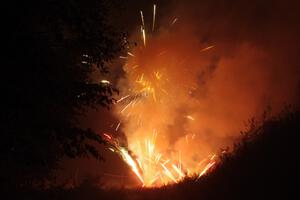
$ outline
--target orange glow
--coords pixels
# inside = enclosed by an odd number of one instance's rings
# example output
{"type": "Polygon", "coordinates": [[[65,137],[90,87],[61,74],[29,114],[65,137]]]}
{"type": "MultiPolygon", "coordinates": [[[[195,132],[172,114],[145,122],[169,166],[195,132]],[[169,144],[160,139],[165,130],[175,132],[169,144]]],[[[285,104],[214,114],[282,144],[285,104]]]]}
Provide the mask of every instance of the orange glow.
{"type": "MultiPolygon", "coordinates": [[[[193,25],[193,20],[188,21],[181,15],[179,20],[175,18],[168,18],[167,25],[158,31],[150,31],[154,26],[154,17],[159,16],[157,7],[155,6],[152,23],[147,23],[141,10],[142,24],[131,37],[132,41],[138,41],[139,45],[129,49],[122,58],[124,62],[123,69],[125,73],[124,77],[119,80],[120,98],[115,105],[114,113],[120,123],[114,128],[126,134],[126,147],[122,146],[117,142],[112,142],[114,151],[120,155],[137,177],[138,182],[145,187],[157,187],[178,182],[186,177],[194,176],[198,179],[210,172],[218,162],[218,153],[220,149],[231,145],[233,140],[237,138],[244,127],[246,121],[252,117],[257,117],[259,111],[264,111],[266,104],[278,109],[289,95],[281,86],[274,89],[274,80],[281,80],[280,74],[273,67],[273,57],[261,48],[250,43],[245,42],[238,44],[220,40],[208,40],[206,30],[202,31],[202,38],[200,28],[193,25]]],[[[156,25],[161,20],[156,17],[156,25]]]]}
{"type": "MultiPolygon", "coordinates": [[[[127,52],[127,56],[122,56],[119,58],[126,58],[127,63],[123,66],[126,73],[127,87],[121,88],[122,97],[117,102],[115,109],[119,119],[123,123],[121,128],[125,133],[128,140],[128,147],[121,146],[117,138],[112,138],[105,135],[111,145],[110,150],[118,154],[131,169],[143,187],[155,187],[178,182],[188,176],[200,177],[208,171],[216,162],[216,156],[211,157],[207,152],[195,159],[190,153],[190,145],[197,145],[196,133],[182,133],[184,136],[178,140],[176,144],[171,144],[168,127],[174,125],[174,119],[172,115],[179,105],[186,101],[190,101],[189,91],[197,85],[194,79],[188,79],[190,72],[184,70],[185,66],[184,47],[174,48],[173,43],[173,38],[167,34],[156,38],[150,36],[146,47],[146,30],[143,12],[140,11],[141,19],[142,23],[141,28],[143,46],[139,46],[127,52]],[[182,68],[181,72],[173,71],[174,68],[182,68]],[[188,143],[182,143],[185,139],[188,143]]],[[[182,119],[188,119],[192,124],[196,117],[189,114],[182,114],[182,119]]],[[[153,7],[152,31],[154,32],[156,11],[156,4],[153,7]]],[[[204,51],[208,50],[214,46],[211,46],[201,50],[204,51]]],[[[119,129],[120,121],[116,128],[119,129]]],[[[173,23],[177,22],[177,17],[173,23]]],[[[196,153],[201,155],[201,151],[196,153]]]]}

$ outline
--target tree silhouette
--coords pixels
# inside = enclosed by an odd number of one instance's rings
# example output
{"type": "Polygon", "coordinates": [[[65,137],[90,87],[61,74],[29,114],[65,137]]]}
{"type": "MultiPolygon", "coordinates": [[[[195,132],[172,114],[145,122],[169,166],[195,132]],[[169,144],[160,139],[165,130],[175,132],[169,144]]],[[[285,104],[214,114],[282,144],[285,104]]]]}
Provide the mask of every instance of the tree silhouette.
{"type": "Polygon", "coordinates": [[[110,28],[105,22],[106,6],[102,1],[96,0],[87,1],[79,0],[56,0],[36,1],[32,0],[22,2],[11,2],[6,4],[5,13],[6,21],[3,25],[7,34],[4,44],[5,58],[2,63],[5,69],[2,73],[2,79],[5,83],[2,92],[3,107],[1,114],[1,133],[0,156],[1,172],[0,180],[4,183],[18,186],[26,184],[32,185],[35,180],[48,174],[56,165],[58,160],[64,155],[75,157],[85,155],[91,155],[100,159],[99,152],[90,141],[102,143],[102,138],[91,130],[82,130],[77,125],[76,117],[84,113],[84,107],[103,106],[107,107],[114,102],[112,95],[117,92],[110,84],[90,81],[89,76],[94,65],[102,72],[107,73],[105,63],[111,60],[116,54],[122,50],[122,44],[121,35],[110,28]]]}

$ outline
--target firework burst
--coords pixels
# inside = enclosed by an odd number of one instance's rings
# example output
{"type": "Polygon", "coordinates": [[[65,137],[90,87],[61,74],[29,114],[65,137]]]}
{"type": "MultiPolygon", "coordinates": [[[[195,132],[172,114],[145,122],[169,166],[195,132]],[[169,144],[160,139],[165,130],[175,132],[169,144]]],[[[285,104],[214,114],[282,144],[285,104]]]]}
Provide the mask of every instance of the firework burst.
{"type": "MultiPolygon", "coordinates": [[[[151,43],[151,39],[147,40],[146,32],[147,26],[144,16],[143,11],[140,11],[141,21],[140,32],[141,30],[141,41],[142,45],[128,51],[125,56],[120,56],[121,59],[126,59],[126,63],[124,69],[129,80],[129,85],[127,89],[122,91],[123,95],[116,103],[116,109],[119,117],[123,119],[125,126],[129,124],[135,128],[132,128],[139,136],[129,141],[128,147],[122,146],[117,139],[108,134],[103,134],[108,144],[111,151],[118,154],[131,169],[138,179],[143,187],[147,187],[160,186],[172,183],[177,183],[186,177],[194,176],[198,179],[210,170],[216,163],[216,155],[214,154],[203,159],[196,161],[198,164],[194,166],[188,162],[183,162],[184,155],[182,155],[181,150],[175,151],[168,149],[164,143],[165,138],[163,132],[157,124],[153,122],[153,114],[149,117],[148,113],[158,108],[162,112],[159,105],[163,105],[168,108],[168,104],[172,104],[172,99],[176,99],[178,87],[184,88],[195,87],[188,79],[184,85],[177,85],[169,76],[169,72],[163,66],[167,63],[162,63],[160,57],[168,54],[168,50],[162,50],[151,43]],[[154,63],[155,57],[158,61],[154,63]]],[[[153,33],[155,28],[157,7],[154,3],[151,29],[153,33]]],[[[185,138],[187,145],[195,140],[195,134],[186,134],[185,138]]],[[[196,119],[190,115],[182,115],[192,123],[196,119]]],[[[214,47],[213,45],[198,51],[201,52],[206,51],[214,47]]],[[[121,127],[121,119],[115,128],[115,132],[121,127]]],[[[168,118],[160,120],[160,123],[168,123],[168,118]]],[[[177,17],[172,21],[171,26],[177,22],[177,17]]]]}

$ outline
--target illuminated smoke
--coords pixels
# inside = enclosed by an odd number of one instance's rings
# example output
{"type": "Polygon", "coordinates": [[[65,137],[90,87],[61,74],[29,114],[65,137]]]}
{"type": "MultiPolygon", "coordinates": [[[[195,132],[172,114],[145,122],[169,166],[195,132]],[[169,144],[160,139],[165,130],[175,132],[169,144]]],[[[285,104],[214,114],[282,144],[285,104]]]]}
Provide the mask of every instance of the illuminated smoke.
{"type": "MultiPolygon", "coordinates": [[[[246,121],[252,117],[259,117],[267,107],[271,107],[273,114],[278,113],[285,104],[296,105],[298,96],[296,92],[299,84],[299,75],[298,60],[295,52],[299,52],[299,47],[285,42],[291,40],[298,44],[297,33],[281,30],[280,34],[267,29],[262,29],[263,35],[269,35],[266,41],[260,39],[258,32],[254,31],[255,23],[246,18],[247,27],[238,19],[233,19],[223,10],[216,9],[221,13],[214,13],[214,17],[206,17],[207,13],[212,10],[209,6],[204,7],[208,10],[195,11],[191,5],[183,5],[173,11],[181,17],[175,15],[156,20],[156,29],[160,21],[161,27],[150,34],[146,30],[151,30],[151,22],[144,21],[144,16],[141,12],[143,26],[132,34],[131,39],[139,41],[139,45],[128,52],[124,66],[125,78],[119,80],[119,88],[122,95],[115,109],[115,113],[121,122],[117,128],[122,130],[126,134],[128,141],[128,147],[136,156],[140,155],[141,144],[152,139],[154,131],[157,135],[155,142],[155,150],[174,163],[167,168],[162,162],[161,166],[170,182],[176,182],[181,173],[199,172],[196,167],[202,166],[198,177],[202,176],[205,169],[213,166],[215,162],[204,165],[202,161],[210,158],[222,148],[230,145],[239,135],[239,131],[243,129],[246,121]],[[202,15],[203,19],[194,20],[202,15]],[[172,169],[171,174],[167,171],[172,169]]],[[[237,16],[242,12],[235,10],[237,16]]],[[[155,172],[152,177],[157,181],[155,172]]],[[[135,165],[140,165],[138,160],[135,165]]],[[[154,10],[159,13],[159,9],[154,10]]]]}

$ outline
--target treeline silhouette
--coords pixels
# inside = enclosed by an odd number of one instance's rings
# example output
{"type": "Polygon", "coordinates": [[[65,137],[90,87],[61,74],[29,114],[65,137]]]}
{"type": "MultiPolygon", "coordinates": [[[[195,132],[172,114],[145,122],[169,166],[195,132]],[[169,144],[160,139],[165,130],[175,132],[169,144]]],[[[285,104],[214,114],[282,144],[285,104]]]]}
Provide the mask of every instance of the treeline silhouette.
{"type": "Polygon", "coordinates": [[[81,0],[48,0],[42,1],[31,0],[27,1],[9,1],[3,4],[4,23],[2,31],[5,35],[2,45],[4,58],[1,62],[2,69],[1,76],[2,83],[1,98],[2,102],[1,117],[0,164],[0,181],[1,189],[8,187],[22,188],[42,184],[44,178],[49,178],[51,171],[57,167],[57,162],[65,155],[73,158],[88,155],[100,158],[100,154],[91,142],[102,143],[101,137],[92,130],[84,130],[78,127],[78,117],[84,113],[86,107],[108,106],[114,102],[113,96],[117,91],[109,84],[104,84],[99,81],[90,81],[90,73],[96,69],[103,73],[107,73],[107,68],[105,64],[115,57],[123,48],[123,36],[111,28],[106,22],[107,10],[106,1],[96,0],[87,1],[81,0]]]}
{"type": "Polygon", "coordinates": [[[59,188],[53,188],[49,190],[31,191],[27,191],[17,194],[22,196],[22,199],[71,199],[75,200],[84,199],[150,199],[170,199],[174,200],[193,199],[279,199],[291,199],[292,192],[297,185],[298,176],[296,175],[299,164],[297,163],[298,151],[298,143],[297,136],[300,131],[300,112],[296,111],[292,112],[287,110],[277,117],[266,119],[260,122],[251,120],[246,131],[241,132],[241,138],[235,144],[233,150],[223,154],[220,162],[214,170],[196,181],[196,177],[187,179],[175,185],[171,185],[160,188],[146,189],[148,188],[134,189],[115,189],[105,190],[101,189],[96,185],[100,182],[91,179],[84,182],[78,187],[71,190],[66,190],[59,188]]]}

